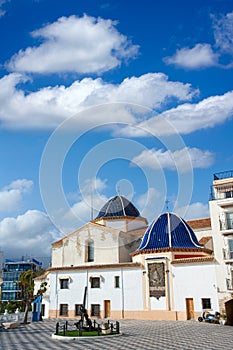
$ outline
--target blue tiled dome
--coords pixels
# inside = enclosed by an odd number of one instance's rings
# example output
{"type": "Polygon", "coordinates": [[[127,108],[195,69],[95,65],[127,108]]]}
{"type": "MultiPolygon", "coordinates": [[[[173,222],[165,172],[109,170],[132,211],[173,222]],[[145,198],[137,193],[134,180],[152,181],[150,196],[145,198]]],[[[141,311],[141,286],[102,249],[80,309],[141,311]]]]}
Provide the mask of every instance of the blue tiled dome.
{"type": "Polygon", "coordinates": [[[195,234],[189,225],[181,218],[175,214],[171,213],[164,213],[157,218],[148,228],[144,235],[138,251],[144,250],[148,250],[168,248],[203,248],[203,246],[199,244],[195,234]]]}
{"type": "Polygon", "coordinates": [[[140,215],[139,211],[138,211],[132,203],[126,198],[122,196],[119,195],[112,198],[103,206],[99,212],[98,216],[94,220],[101,218],[122,217],[139,217],[140,215]]]}

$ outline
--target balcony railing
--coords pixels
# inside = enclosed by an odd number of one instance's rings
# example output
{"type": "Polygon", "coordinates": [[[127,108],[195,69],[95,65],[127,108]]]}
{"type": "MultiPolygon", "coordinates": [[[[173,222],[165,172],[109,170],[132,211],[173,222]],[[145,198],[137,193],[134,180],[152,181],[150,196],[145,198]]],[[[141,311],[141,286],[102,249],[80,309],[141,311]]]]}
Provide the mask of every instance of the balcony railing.
{"type": "Polygon", "coordinates": [[[20,288],[17,286],[12,286],[4,285],[4,283],[1,287],[1,290],[4,291],[20,291],[20,288]]]}
{"type": "Polygon", "coordinates": [[[223,251],[223,259],[226,260],[233,260],[233,251],[230,250],[229,252],[229,250],[224,248],[223,251]]]}
{"type": "Polygon", "coordinates": [[[226,171],[217,173],[214,174],[214,180],[219,180],[227,178],[229,178],[233,177],[233,170],[228,170],[230,171],[226,171]]]}
{"type": "Polygon", "coordinates": [[[233,290],[233,281],[230,279],[226,279],[227,290],[233,290]]]}
{"type": "Polygon", "coordinates": [[[210,201],[215,200],[221,200],[226,199],[233,198],[233,195],[232,186],[227,189],[223,192],[219,192],[213,187],[215,186],[210,186],[210,194],[209,199],[210,201]]]}
{"type": "Polygon", "coordinates": [[[226,219],[224,220],[219,220],[220,224],[220,230],[222,231],[226,230],[230,230],[233,229],[233,219],[226,219]]]}

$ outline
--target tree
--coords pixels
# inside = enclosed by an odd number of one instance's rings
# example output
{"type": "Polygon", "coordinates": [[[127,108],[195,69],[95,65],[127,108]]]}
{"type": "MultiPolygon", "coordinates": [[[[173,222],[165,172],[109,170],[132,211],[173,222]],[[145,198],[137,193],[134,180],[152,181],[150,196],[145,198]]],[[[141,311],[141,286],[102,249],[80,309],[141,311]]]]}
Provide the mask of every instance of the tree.
{"type": "Polygon", "coordinates": [[[39,295],[44,295],[42,294],[46,292],[46,287],[47,283],[45,282],[42,283],[39,290],[38,291],[36,296],[34,294],[34,278],[43,274],[45,270],[41,270],[36,272],[32,270],[27,270],[29,271],[22,272],[19,277],[19,284],[21,291],[21,299],[25,306],[23,323],[27,324],[28,313],[32,302],[35,298],[35,297],[39,295]]]}

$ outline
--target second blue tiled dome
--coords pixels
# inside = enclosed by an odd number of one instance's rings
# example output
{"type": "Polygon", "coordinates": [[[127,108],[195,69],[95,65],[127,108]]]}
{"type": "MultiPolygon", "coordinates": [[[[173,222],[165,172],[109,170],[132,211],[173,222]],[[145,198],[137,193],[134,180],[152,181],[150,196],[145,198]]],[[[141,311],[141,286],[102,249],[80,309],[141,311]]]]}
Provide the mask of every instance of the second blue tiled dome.
{"type": "Polygon", "coordinates": [[[145,250],[150,250],[168,248],[204,248],[198,241],[195,234],[187,222],[174,213],[165,213],[160,215],[157,220],[153,221],[151,225],[148,228],[144,235],[138,251],[145,250]]]}

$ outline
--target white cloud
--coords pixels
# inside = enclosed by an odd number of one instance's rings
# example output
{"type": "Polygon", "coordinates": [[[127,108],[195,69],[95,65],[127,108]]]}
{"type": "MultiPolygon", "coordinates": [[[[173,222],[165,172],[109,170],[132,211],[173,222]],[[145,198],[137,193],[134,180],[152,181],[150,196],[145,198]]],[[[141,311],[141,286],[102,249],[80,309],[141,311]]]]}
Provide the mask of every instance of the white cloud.
{"type": "Polygon", "coordinates": [[[196,219],[205,218],[210,216],[209,212],[209,208],[208,204],[205,204],[200,202],[196,202],[191,204],[185,208],[181,208],[177,209],[177,214],[186,212],[184,217],[186,221],[187,220],[196,219]]]}
{"type": "Polygon", "coordinates": [[[149,223],[153,220],[155,219],[155,218],[162,209],[160,206],[162,205],[163,207],[164,199],[161,193],[156,189],[152,187],[150,187],[147,192],[138,197],[136,202],[139,209],[140,214],[147,219],[149,223]]]}
{"type": "Polygon", "coordinates": [[[213,16],[212,15],[214,32],[215,42],[216,47],[223,53],[227,53],[228,54],[233,55],[233,12],[232,12],[225,15],[221,15],[220,18],[215,17],[217,16],[213,16]]]}
{"type": "Polygon", "coordinates": [[[5,217],[0,223],[0,236],[1,246],[5,256],[8,257],[16,257],[28,255],[36,257],[40,256],[42,257],[49,256],[51,252],[51,243],[60,238],[58,231],[54,227],[46,214],[37,210],[28,210],[27,212],[16,217],[5,217]]]}
{"type": "Polygon", "coordinates": [[[6,11],[2,9],[2,7],[6,2],[8,0],[0,0],[0,17],[3,17],[5,15],[6,11]]]}
{"type": "Polygon", "coordinates": [[[167,64],[173,64],[178,67],[181,67],[187,69],[196,69],[209,67],[218,65],[218,54],[214,53],[211,47],[211,45],[207,44],[197,44],[192,48],[183,48],[179,50],[176,51],[175,55],[174,55],[170,57],[165,57],[164,60],[167,64]]]}
{"type": "MultiPolygon", "coordinates": [[[[164,112],[159,115],[142,122],[134,126],[138,128],[138,136],[142,135],[146,136],[146,132],[154,134],[164,135],[168,135],[176,133],[184,134],[188,134],[201,129],[210,128],[223,123],[228,119],[232,118],[233,114],[233,90],[222,95],[209,97],[196,104],[187,103],[180,105],[176,108],[173,108],[164,112]]],[[[131,135],[133,130],[128,128],[122,131],[122,134],[127,134],[131,135]]]]}
{"type": "Polygon", "coordinates": [[[106,181],[99,178],[94,179],[86,179],[83,184],[80,185],[81,192],[78,199],[70,208],[70,210],[61,216],[61,221],[60,219],[62,229],[65,233],[73,230],[85,224],[91,220],[91,219],[96,217],[99,211],[103,205],[107,202],[108,198],[100,192],[106,188],[106,181]]]}
{"type": "Polygon", "coordinates": [[[75,16],[65,17],[60,17],[57,21],[32,32],[33,38],[43,39],[42,43],[37,47],[29,47],[25,50],[21,50],[15,55],[11,59],[7,66],[12,71],[40,73],[75,72],[83,74],[90,73],[101,73],[114,68],[120,65],[122,60],[134,57],[138,52],[138,46],[132,44],[126,37],[118,32],[115,27],[117,23],[110,20],[85,16],[79,18],[75,16]]]}
{"type": "Polygon", "coordinates": [[[30,180],[23,179],[19,179],[15,181],[14,181],[9,185],[5,186],[0,192],[0,211],[5,212],[10,212],[19,209],[22,201],[23,194],[28,193],[32,187],[34,183],[30,180]]]}
{"type": "MultiPolygon", "coordinates": [[[[192,89],[190,84],[169,81],[167,75],[160,73],[151,73],[136,77],[126,79],[121,83],[117,85],[106,83],[100,78],[96,79],[86,78],[80,81],[76,81],[71,85],[67,87],[63,86],[47,87],[43,88],[38,91],[29,93],[26,95],[22,89],[17,88],[17,84],[25,82],[28,78],[18,73],[13,73],[0,79],[0,119],[3,127],[22,128],[54,128],[67,118],[76,115],[80,128],[92,125],[93,115],[88,118],[79,118],[77,113],[89,107],[104,104],[120,102],[126,103],[139,104],[151,108],[158,108],[165,104],[171,98],[181,101],[190,100],[197,94],[197,90],[192,89]]],[[[95,121],[99,121],[99,123],[118,122],[133,123],[134,117],[128,108],[121,105],[109,106],[105,106],[99,114],[95,114],[95,121]]]]}
{"type": "Polygon", "coordinates": [[[186,172],[190,170],[190,160],[193,168],[207,168],[213,164],[214,160],[214,156],[211,152],[207,151],[203,151],[197,148],[187,148],[186,148],[172,152],[169,150],[155,149],[145,150],[140,154],[132,159],[132,163],[134,163],[140,166],[155,169],[159,169],[159,168],[171,170],[176,170],[182,173],[186,172]]]}

